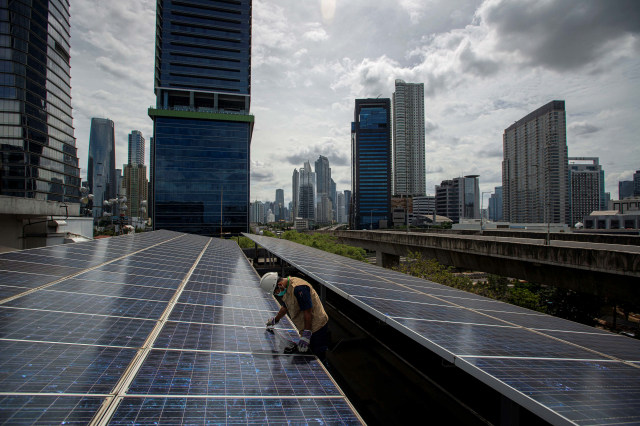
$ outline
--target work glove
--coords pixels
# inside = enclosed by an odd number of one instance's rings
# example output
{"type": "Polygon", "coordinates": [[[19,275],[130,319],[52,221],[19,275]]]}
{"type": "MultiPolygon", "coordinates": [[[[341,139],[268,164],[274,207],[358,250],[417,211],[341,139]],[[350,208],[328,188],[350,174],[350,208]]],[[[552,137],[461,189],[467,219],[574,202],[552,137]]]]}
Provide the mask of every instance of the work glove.
{"type": "Polygon", "coordinates": [[[272,317],[266,322],[266,326],[267,330],[273,330],[273,329],[275,325],[279,321],[275,318],[277,317],[272,317]]]}
{"type": "Polygon", "coordinates": [[[312,334],[311,330],[304,330],[302,331],[300,339],[298,343],[298,351],[302,353],[304,353],[308,351],[310,342],[310,337],[311,339],[312,334]]]}

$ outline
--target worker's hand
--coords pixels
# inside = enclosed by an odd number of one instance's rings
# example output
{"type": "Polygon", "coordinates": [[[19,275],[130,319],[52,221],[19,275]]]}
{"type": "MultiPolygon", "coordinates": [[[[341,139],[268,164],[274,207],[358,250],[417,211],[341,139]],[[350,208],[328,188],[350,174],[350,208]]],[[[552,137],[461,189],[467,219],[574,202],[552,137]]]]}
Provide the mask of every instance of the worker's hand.
{"type": "Polygon", "coordinates": [[[300,339],[298,343],[298,351],[302,353],[304,353],[308,351],[310,342],[310,337],[311,339],[312,334],[311,330],[304,330],[302,331],[300,339]]]}
{"type": "Polygon", "coordinates": [[[266,322],[266,326],[267,330],[272,330],[274,327],[276,323],[277,325],[278,320],[276,317],[272,317],[266,322]]]}

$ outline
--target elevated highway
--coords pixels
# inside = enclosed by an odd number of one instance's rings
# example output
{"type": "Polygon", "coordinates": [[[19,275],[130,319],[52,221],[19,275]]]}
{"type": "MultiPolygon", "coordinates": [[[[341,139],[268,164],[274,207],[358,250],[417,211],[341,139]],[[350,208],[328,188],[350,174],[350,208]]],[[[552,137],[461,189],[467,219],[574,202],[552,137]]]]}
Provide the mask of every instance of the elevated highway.
{"type": "Polygon", "coordinates": [[[545,238],[530,238],[524,232],[521,237],[490,235],[469,235],[434,233],[415,233],[380,231],[340,231],[323,232],[338,237],[339,242],[377,252],[378,265],[388,266],[398,262],[400,256],[405,256],[410,252],[420,252],[424,257],[437,259],[442,264],[459,268],[484,272],[567,288],[596,295],[618,301],[640,303],[640,246],[633,244],[636,240],[621,239],[626,244],[613,244],[617,240],[607,239],[607,243],[585,241],[584,237],[577,241],[551,239],[549,245],[545,244],[545,238]]]}

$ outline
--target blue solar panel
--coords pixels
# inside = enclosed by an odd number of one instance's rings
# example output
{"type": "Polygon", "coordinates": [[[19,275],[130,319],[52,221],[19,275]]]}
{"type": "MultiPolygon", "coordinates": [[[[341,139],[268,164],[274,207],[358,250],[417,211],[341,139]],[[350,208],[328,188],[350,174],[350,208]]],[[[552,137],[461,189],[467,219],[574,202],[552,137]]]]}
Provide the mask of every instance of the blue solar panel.
{"type": "MultiPolygon", "coordinates": [[[[175,322],[169,321],[164,326],[153,347],[157,348],[188,349],[214,351],[239,352],[270,352],[282,354],[286,345],[272,333],[267,332],[263,326],[250,327],[228,326],[207,324],[175,322]]],[[[296,341],[300,338],[296,331],[282,329],[278,332],[284,333],[288,340],[296,341]]]]}
{"type": "MultiPolygon", "coordinates": [[[[359,424],[360,420],[317,358],[311,355],[285,355],[283,341],[265,330],[265,321],[280,308],[276,300],[259,289],[259,277],[235,242],[162,231],[84,243],[23,251],[0,257],[0,295],[17,296],[12,300],[0,298],[0,392],[0,423],[86,424],[94,421],[99,408],[117,408],[112,424],[236,422],[246,423],[317,422],[359,424]],[[170,311],[170,320],[165,322],[161,315],[170,311]],[[280,401],[282,396],[291,397],[291,401],[280,401]],[[215,410],[225,410],[221,417],[215,410]]],[[[299,336],[287,319],[283,319],[278,327],[294,341],[299,336]]]]}
{"type": "Polygon", "coordinates": [[[109,394],[137,351],[133,349],[48,343],[3,341],[0,356],[0,388],[3,392],[20,393],[82,393],[109,394]]]}
{"type": "Polygon", "coordinates": [[[132,394],[171,395],[206,395],[211,396],[232,395],[255,396],[340,396],[339,392],[317,359],[311,356],[270,355],[235,353],[223,353],[163,350],[152,350],[141,367],[127,393],[132,394]]]}
{"type": "Polygon", "coordinates": [[[578,324],[399,273],[283,240],[252,235],[246,235],[262,246],[316,280],[463,369],[549,421],[564,422],[565,417],[580,424],[635,423],[640,419],[640,367],[640,342],[578,324]],[[557,393],[547,384],[547,378],[557,386],[557,393]],[[630,377],[617,383],[625,373],[630,377]]]}
{"type": "Polygon", "coordinates": [[[247,309],[221,307],[217,306],[196,305],[177,303],[169,316],[170,320],[176,321],[215,324],[232,325],[261,327],[265,325],[267,319],[274,316],[277,313],[277,309],[269,312],[247,309]]]}
{"type": "Polygon", "coordinates": [[[86,280],[74,279],[68,279],[47,288],[47,290],[52,291],[78,293],[141,299],[161,301],[169,301],[175,293],[175,290],[152,286],[132,285],[128,285],[116,283],[109,283],[86,280]]]}
{"type": "Polygon", "coordinates": [[[154,321],[138,319],[87,314],[64,313],[27,309],[19,309],[0,307],[0,338],[7,339],[100,345],[140,347],[155,325],[154,321]]]}
{"type": "Polygon", "coordinates": [[[167,302],[149,301],[145,300],[78,294],[74,294],[72,298],[69,293],[44,290],[16,299],[5,304],[4,306],[77,313],[97,314],[150,319],[158,319],[167,306],[167,302]]]}
{"type": "Polygon", "coordinates": [[[618,362],[547,360],[491,359],[464,359],[474,366],[498,379],[516,392],[511,392],[511,396],[526,406],[531,406],[528,397],[573,422],[583,425],[610,424],[640,424],[640,369],[618,362]]]}
{"type": "Polygon", "coordinates": [[[0,300],[10,297],[11,297],[29,290],[29,288],[23,287],[12,286],[0,285],[0,300]]]}
{"type": "Polygon", "coordinates": [[[15,272],[4,271],[0,271],[0,283],[2,284],[20,286],[31,288],[35,288],[60,279],[57,276],[15,272]]]}
{"type": "Polygon", "coordinates": [[[206,398],[189,398],[127,397],[122,400],[109,424],[116,425],[198,424],[252,424],[256,425],[273,424],[282,424],[355,425],[362,424],[350,405],[342,398],[255,399],[235,398],[216,399],[206,398]]]}
{"type": "Polygon", "coordinates": [[[37,424],[85,425],[89,423],[102,404],[105,398],[96,397],[63,396],[21,395],[0,396],[0,423],[10,425],[22,424],[26,425],[37,424]]]}
{"type": "Polygon", "coordinates": [[[133,284],[166,288],[177,289],[181,282],[181,279],[173,279],[158,277],[152,277],[128,274],[117,272],[112,272],[106,273],[103,271],[98,271],[94,270],[79,275],[74,278],[100,282],[104,282],[126,284],[133,284]]]}

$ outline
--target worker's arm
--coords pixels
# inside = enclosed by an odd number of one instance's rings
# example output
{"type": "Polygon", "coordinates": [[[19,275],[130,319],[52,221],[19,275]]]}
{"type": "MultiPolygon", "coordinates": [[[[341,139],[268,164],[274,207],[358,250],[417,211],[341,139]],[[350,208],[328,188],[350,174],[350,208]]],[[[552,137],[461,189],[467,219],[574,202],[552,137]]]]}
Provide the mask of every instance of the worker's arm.
{"type": "Polygon", "coordinates": [[[284,316],[286,315],[287,311],[287,310],[286,306],[281,306],[280,310],[279,311],[276,315],[274,319],[276,323],[284,316]]]}
{"type": "Polygon", "coordinates": [[[311,310],[310,308],[303,311],[304,323],[304,330],[311,330],[312,320],[312,308],[311,310]]]}

